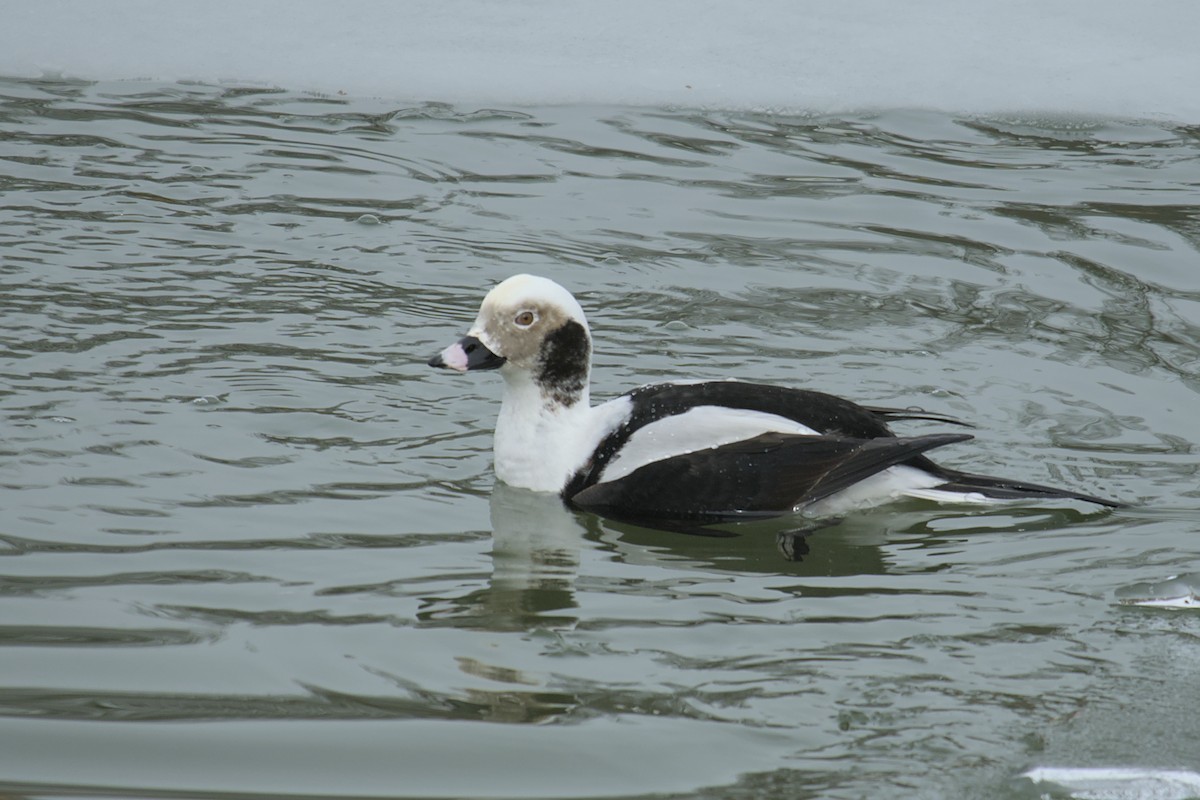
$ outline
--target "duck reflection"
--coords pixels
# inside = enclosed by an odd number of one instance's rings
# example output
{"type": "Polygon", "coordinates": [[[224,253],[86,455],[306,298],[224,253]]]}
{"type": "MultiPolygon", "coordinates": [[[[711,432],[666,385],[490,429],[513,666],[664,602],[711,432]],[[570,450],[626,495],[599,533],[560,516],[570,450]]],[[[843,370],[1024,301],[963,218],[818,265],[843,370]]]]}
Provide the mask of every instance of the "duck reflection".
{"type": "Polygon", "coordinates": [[[929,555],[959,552],[962,535],[1008,529],[1057,528],[1070,521],[1069,512],[1022,509],[954,514],[931,504],[915,504],[911,510],[867,512],[829,525],[797,525],[797,518],[747,523],[706,530],[656,529],[571,511],[555,496],[497,485],[490,498],[490,513],[493,530],[492,571],[487,583],[460,596],[435,598],[418,616],[424,625],[515,633],[534,647],[540,658],[523,660],[521,647],[497,652],[496,659],[480,658],[478,652],[456,657],[457,667],[465,676],[483,680],[445,701],[455,717],[513,722],[540,722],[576,714],[583,707],[660,714],[664,698],[653,692],[639,693],[577,678],[568,684],[542,671],[540,655],[589,655],[591,638],[562,635],[581,625],[607,624],[608,593],[672,593],[704,574],[722,573],[734,583],[756,575],[796,577],[773,590],[803,596],[861,595],[879,592],[861,580],[828,581],[833,578],[937,569],[929,555]],[[646,579],[647,571],[661,579],[646,579]]]}
{"type": "MultiPolygon", "coordinates": [[[[838,520],[808,520],[796,516],[710,527],[676,525],[660,528],[610,519],[568,509],[556,496],[496,484],[489,501],[493,537],[492,572],[486,585],[457,598],[439,600],[419,616],[426,623],[498,630],[568,630],[578,624],[579,584],[600,586],[612,579],[610,567],[583,565],[587,559],[659,568],[669,575],[686,569],[729,573],[825,578],[888,574],[908,568],[897,562],[899,540],[904,542],[903,550],[939,547],[970,533],[1058,528],[1085,516],[1069,508],[1020,508],[952,511],[936,504],[913,501],[905,509],[894,507],[866,511],[838,520]]],[[[846,589],[858,594],[862,588],[846,589]]]]}
{"type": "Polygon", "coordinates": [[[487,585],[455,598],[440,599],[417,615],[424,623],[505,631],[571,629],[579,620],[571,610],[579,607],[575,596],[581,556],[587,530],[576,515],[567,510],[556,496],[514,488],[498,483],[490,496],[490,518],[492,530],[492,570],[487,585]]]}
{"type": "Polygon", "coordinates": [[[568,509],[556,496],[496,484],[489,501],[492,531],[492,572],[486,585],[459,597],[439,600],[418,615],[424,623],[501,630],[571,629],[577,622],[577,591],[582,553],[600,553],[614,562],[657,565],[667,569],[696,568],[740,572],[811,574],[828,575],[883,571],[883,561],[876,546],[840,541],[837,531],[822,531],[822,543],[814,546],[808,533],[776,522],[774,530],[762,523],[704,531],[662,530],[631,523],[618,522],[568,509]],[[794,561],[786,561],[776,540],[786,541],[794,561]]]}
{"type": "Polygon", "coordinates": [[[490,516],[493,533],[492,563],[493,569],[485,597],[490,612],[523,628],[536,621],[538,627],[572,626],[576,620],[573,615],[557,613],[577,607],[575,585],[579,568],[583,531],[575,516],[565,509],[557,497],[496,484],[490,499],[490,516]]]}
{"type": "MultiPolygon", "coordinates": [[[[878,545],[887,538],[881,535],[868,543],[863,536],[839,537],[834,529],[845,528],[843,520],[811,521],[796,517],[714,526],[703,526],[678,523],[652,524],[618,520],[569,509],[555,496],[497,484],[490,499],[494,541],[492,588],[506,589],[535,589],[541,592],[565,592],[574,582],[586,541],[618,563],[654,564],[677,570],[682,566],[723,571],[805,575],[855,574],[885,571],[878,545]]],[[[863,531],[879,529],[869,524],[863,531]]]]}

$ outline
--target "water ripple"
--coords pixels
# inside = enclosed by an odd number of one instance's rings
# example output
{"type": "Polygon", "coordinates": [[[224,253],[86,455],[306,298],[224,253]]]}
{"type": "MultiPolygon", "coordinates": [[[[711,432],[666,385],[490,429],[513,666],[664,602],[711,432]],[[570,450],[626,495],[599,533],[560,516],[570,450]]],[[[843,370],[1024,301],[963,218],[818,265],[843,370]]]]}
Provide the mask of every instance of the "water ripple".
{"type": "Polygon", "coordinates": [[[171,764],[225,764],[224,745],[247,755],[245,794],[278,790],[270,746],[311,763],[387,741],[389,758],[357,764],[347,787],[454,722],[453,746],[432,750],[424,767],[468,770],[506,743],[527,746],[505,766],[554,786],[575,774],[546,747],[603,755],[620,744],[670,741],[708,763],[717,750],[737,784],[690,788],[703,798],[1005,795],[1008,780],[1062,741],[1100,749],[1118,738],[1134,762],[1193,739],[1194,721],[1160,701],[1135,740],[1103,709],[1190,691],[1194,625],[1184,612],[1159,622],[1113,603],[1113,589],[1190,571],[1197,554],[1196,402],[1200,387],[1198,140],[1193,130],[1098,120],[955,118],[924,112],[883,112],[838,118],[610,108],[484,109],[229,87],[0,80],[0,422],[0,592],[4,597],[0,737],[56,759],[23,785],[88,793],[221,795],[210,779],[136,786],[153,746],[175,746],[171,764]],[[879,404],[923,407],[974,422],[977,441],[945,452],[948,465],[1111,493],[1145,507],[1102,515],[1071,507],[962,511],[913,502],[853,517],[809,536],[788,562],[776,542],[789,523],[737,527],[729,538],[691,538],[572,513],[553,499],[493,486],[489,453],[498,382],[429,371],[424,362],[467,328],[488,285],[516,271],[546,272],[578,292],[596,334],[595,396],[608,397],[659,376],[755,379],[820,389],[879,404]],[[92,758],[100,732],[122,745],[103,761],[126,778],[106,781],[92,758]]]}

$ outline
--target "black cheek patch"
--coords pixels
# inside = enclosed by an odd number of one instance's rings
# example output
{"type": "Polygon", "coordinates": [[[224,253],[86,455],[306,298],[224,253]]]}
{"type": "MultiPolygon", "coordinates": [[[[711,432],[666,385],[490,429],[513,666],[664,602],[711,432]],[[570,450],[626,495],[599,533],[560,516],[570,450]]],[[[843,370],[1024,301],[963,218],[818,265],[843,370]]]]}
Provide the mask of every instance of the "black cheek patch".
{"type": "Polygon", "coordinates": [[[539,356],[536,379],[538,383],[556,402],[569,407],[579,400],[583,390],[587,384],[590,365],[590,342],[588,334],[582,325],[573,320],[569,320],[563,325],[545,337],[539,356]]]}

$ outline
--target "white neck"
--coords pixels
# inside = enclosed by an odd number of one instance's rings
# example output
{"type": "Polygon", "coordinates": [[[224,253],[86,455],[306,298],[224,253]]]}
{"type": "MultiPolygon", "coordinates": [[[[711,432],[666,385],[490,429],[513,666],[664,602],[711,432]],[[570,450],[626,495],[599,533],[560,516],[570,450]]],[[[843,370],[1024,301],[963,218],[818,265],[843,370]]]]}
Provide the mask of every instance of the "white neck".
{"type": "Polygon", "coordinates": [[[506,384],[495,432],[494,445],[495,472],[498,478],[509,485],[536,491],[559,492],[592,453],[598,437],[591,424],[592,411],[586,382],[578,400],[569,406],[556,402],[542,392],[528,371],[507,365],[500,370],[506,384]]]}

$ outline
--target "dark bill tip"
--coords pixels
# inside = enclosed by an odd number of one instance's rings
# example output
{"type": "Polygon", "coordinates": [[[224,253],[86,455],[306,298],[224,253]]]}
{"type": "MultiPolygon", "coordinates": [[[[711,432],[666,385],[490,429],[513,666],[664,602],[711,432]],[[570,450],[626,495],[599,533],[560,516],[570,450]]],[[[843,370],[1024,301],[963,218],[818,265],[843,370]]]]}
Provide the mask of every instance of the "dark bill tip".
{"type": "Polygon", "coordinates": [[[506,359],[495,354],[480,342],[476,337],[469,336],[448,347],[440,353],[429,360],[428,365],[432,367],[453,369],[462,372],[473,370],[485,370],[498,368],[505,363],[506,359]]]}

